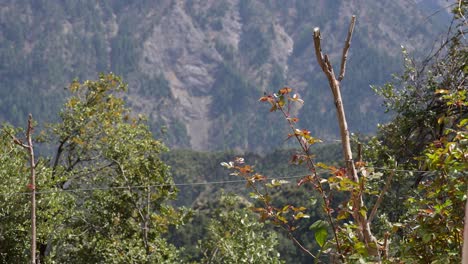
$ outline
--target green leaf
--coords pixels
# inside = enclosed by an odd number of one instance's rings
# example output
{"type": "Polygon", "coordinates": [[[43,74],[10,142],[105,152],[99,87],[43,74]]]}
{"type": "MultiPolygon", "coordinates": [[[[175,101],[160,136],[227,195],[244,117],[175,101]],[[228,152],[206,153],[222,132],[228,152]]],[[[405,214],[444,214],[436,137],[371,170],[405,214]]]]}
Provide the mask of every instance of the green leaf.
{"type": "Polygon", "coordinates": [[[317,162],[319,163],[316,163],[316,167],[322,168],[325,169],[329,169],[329,166],[321,162],[317,162]]]}
{"type": "Polygon", "coordinates": [[[325,244],[328,234],[328,224],[326,221],[320,220],[318,220],[312,224],[309,228],[310,230],[314,231],[314,232],[315,239],[317,243],[321,248],[325,244]]]}
{"type": "Polygon", "coordinates": [[[280,215],[277,215],[277,219],[280,221],[284,223],[288,223],[287,219],[284,217],[280,215]]]}
{"type": "Polygon", "coordinates": [[[304,218],[310,218],[310,216],[301,212],[300,212],[298,213],[294,216],[295,221],[296,220],[298,220],[304,218]]]}
{"type": "Polygon", "coordinates": [[[312,206],[313,206],[317,203],[318,199],[314,197],[312,197],[309,199],[312,206]]]}
{"type": "Polygon", "coordinates": [[[316,241],[319,245],[321,248],[325,244],[328,234],[328,232],[326,228],[321,228],[315,232],[315,237],[316,241]]]}
{"type": "Polygon", "coordinates": [[[362,208],[360,208],[359,213],[362,215],[360,216],[366,217],[367,211],[364,207],[362,208]]]}
{"type": "Polygon", "coordinates": [[[341,210],[338,215],[337,218],[337,220],[342,220],[346,219],[350,216],[349,212],[345,210],[341,210]]]}

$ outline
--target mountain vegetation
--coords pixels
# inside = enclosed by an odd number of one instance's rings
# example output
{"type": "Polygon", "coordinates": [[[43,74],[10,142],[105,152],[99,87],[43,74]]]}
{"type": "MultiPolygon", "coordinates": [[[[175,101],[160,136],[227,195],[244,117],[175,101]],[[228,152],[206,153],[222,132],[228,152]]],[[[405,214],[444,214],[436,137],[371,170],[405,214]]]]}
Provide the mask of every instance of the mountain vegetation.
{"type": "MultiPolygon", "coordinates": [[[[8,121],[15,125],[25,124],[29,112],[34,114],[39,123],[58,121],[59,107],[67,97],[63,88],[73,79],[94,79],[98,72],[112,72],[123,77],[129,84],[128,101],[134,110],[147,116],[152,132],[157,134],[171,147],[221,151],[235,149],[254,151],[272,150],[269,143],[286,130],[264,129],[264,133],[253,133],[254,129],[244,130],[245,127],[272,128],[282,123],[273,118],[260,118],[253,113],[268,113],[253,99],[274,88],[287,85],[295,88],[309,104],[304,105],[299,114],[303,123],[318,137],[334,139],[338,136],[333,114],[326,103],[331,97],[312,57],[312,29],[317,26],[339,37],[346,31],[348,18],[353,14],[359,16],[349,62],[349,76],[343,92],[352,130],[364,134],[374,133],[376,125],[387,120],[373,91],[369,88],[369,84],[380,85],[390,80],[390,75],[399,71],[401,57],[400,44],[410,50],[423,55],[449,22],[448,14],[443,10],[433,17],[425,4],[417,4],[410,1],[377,1],[361,0],[351,3],[344,1],[260,1],[256,0],[188,1],[161,0],[157,1],[85,1],[46,1],[3,1],[0,5],[0,59],[3,63],[0,67],[0,121],[8,121]]],[[[341,41],[332,39],[330,45],[332,61],[338,57],[341,41]]],[[[438,1],[431,0],[432,5],[437,6],[438,1]]]]}
{"type": "MultiPolygon", "coordinates": [[[[429,54],[420,51],[430,46],[420,40],[437,34],[437,24],[447,17],[431,18],[418,2],[338,1],[177,1],[112,1],[105,2],[43,1],[4,2],[0,6],[0,58],[4,64],[0,69],[0,121],[4,121],[0,131],[0,263],[413,263],[459,263],[468,260],[468,226],[463,208],[468,208],[468,118],[466,20],[468,1],[458,0],[450,4],[452,20],[443,38],[429,54]],[[341,73],[347,76],[334,79],[333,66],[342,59],[341,73]],[[347,28],[352,13],[358,14],[358,23],[347,28]],[[327,41],[348,35],[342,55],[342,41],[327,41]],[[337,122],[333,109],[343,110],[337,122]],[[380,103],[391,113],[379,112],[380,103]],[[324,54],[319,45],[322,32],[324,54]],[[400,42],[406,43],[401,54],[400,42]]],[[[440,7],[440,0],[429,3],[440,7]]]]}

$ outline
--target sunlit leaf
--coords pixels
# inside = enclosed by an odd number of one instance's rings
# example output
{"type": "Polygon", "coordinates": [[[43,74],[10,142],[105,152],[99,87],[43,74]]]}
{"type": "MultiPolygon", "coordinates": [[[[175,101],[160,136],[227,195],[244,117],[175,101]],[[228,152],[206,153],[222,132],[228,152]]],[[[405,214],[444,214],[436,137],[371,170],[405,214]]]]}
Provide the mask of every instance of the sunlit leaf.
{"type": "Polygon", "coordinates": [[[327,239],[328,233],[328,223],[322,220],[318,220],[312,224],[309,228],[310,230],[314,231],[315,240],[320,247],[323,247],[327,239]]]}
{"type": "Polygon", "coordinates": [[[294,219],[297,220],[304,218],[310,218],[310,216],[306,214],[302,213],[304,212],[301,212],[297,213],[295,216],[294,214],[294,219]]]}
{"type": "Polygon", "coordinates": [[[278,91],[279,94],[284,95],[289,93],[292,92],[292,88],[286,87],[283,88],[278,91]]]}

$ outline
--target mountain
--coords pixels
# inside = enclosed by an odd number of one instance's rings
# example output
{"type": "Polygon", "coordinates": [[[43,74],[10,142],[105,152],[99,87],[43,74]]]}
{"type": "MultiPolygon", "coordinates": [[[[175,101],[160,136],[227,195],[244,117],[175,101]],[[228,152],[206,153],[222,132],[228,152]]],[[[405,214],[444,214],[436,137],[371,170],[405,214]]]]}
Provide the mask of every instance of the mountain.
{"type": "Polygon", "coordinates": [[[324,51],[330,54],[333,65],[337,66],[351,14],[357,15],[357,22],[349,56],[347,75],[342,83],[344,101],[351,131],[366,134],[373,133],[377,123],[386,121],[379,101],[368,86],[372,84],[381,84],[389,80],[391,74],[402,69],[401,45],[418,54],[427,54],[432,44],[448,24],[447,10],[440,8],[448,2],[437,0],[414,1],[328,0],[261,1],[257,0],[144,0],[136,1],[114,0],[105,1],[3,0],[0,5],[0,122],[7,121],[17,125],[24,125],[27,114],[31,112],[41,124],[55,120],[66,93],[63,88],[75,78],[83,80],[96,78],[98,72],[112,71],[123,76],[129,85],[128,101],[134,110],[148,115],[152,130],[171,146],[205,150],[219,150],[234,149],[257,151],[280,148],[287,128],[278,115],[268,113],[268,107],[256,101],[265,92],[273,92],[284,86],[291,86],[307,102],[298,111],[300,125],[311,130],[314,135],[328,140],[338,137],[335,113],[329,89],[313,55],[312,29],[318,25],[322,31],[324,51]]]}

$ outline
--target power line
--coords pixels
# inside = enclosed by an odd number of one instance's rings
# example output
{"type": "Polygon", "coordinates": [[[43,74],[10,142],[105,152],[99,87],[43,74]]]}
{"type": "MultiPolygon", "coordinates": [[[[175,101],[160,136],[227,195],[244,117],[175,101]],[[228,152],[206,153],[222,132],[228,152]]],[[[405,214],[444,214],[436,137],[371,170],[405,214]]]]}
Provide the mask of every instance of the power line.
{"type": "MultiPolygon", "coordinates": [[[[214,185],[221,184],[244,183],[248,181],[243,179],[243,180],[216,181],[206,182],[182,183],[165,184],[147,185],[122,186],[106,187],[79,188],[77,189],[52,189],[40,191],[36,191],[36,194],[46,194],[64,192],[79,192],[99,190],[125,189],[142,189],[159,187],[188,186],[214,185]]],[[[305,177],[310,174],[302,175],[272,178],[268,178],[271,180],[280,180],[300,178],[305,177]]],[[[3,192],[5,193],[0,193],[0,195],[28,195],[31,193],[29,192],[3,192]]]]}
{"type": "MultiPolygon", "coordinates": [[[[143,189],[161,187],[173,187],[192,186],[215,185],[228,184],[247,183],[247,180],[244,179],[240,180],[216,181],[207,182],[181,183],[166,184],[144,185],[125,186],[103,187],[82,188],[72,189],[51,189],[39,191],[36,191],[36,194],[43,194],[60,193],[67,192],[65,193],[82,192],[100,190],[106,190],[129,189],[143,189]]],[[[381,167],[369,167],[368,170],[385,171],[405,172],[426,173],[433,173],[438,171],[413,170],[397,169],[393,169],[381,167]]],[[[268,178],[268,180],[283,180],[292,179],[303,178],[311,174],[304,174],[302,175],[268,178]]],[[[0,194],[0,195],[4,196],[15,195],[30,195],[30,192],[4,192],[0,194]]],[[[321,172],[329,172],[329,171],[321,168],[321,172]]]]}

